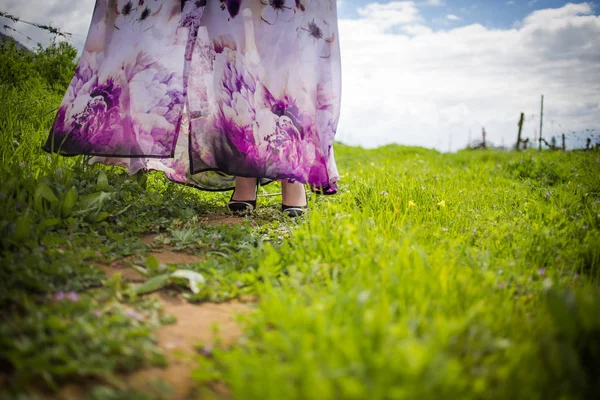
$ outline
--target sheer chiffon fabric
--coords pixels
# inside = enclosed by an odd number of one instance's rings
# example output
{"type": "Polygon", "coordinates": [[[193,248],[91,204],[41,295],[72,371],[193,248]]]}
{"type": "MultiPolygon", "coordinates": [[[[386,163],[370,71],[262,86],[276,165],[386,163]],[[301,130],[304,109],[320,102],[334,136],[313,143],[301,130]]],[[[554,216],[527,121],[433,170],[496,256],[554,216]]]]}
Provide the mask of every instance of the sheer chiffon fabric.
{"type": "Polygon", "coordinates": [[[91,161],[124,166],[132,173],[142,170],[161,170],[172,180],[207,190],[227,190],[234,186],[235,176],[263,177],[263,182],[276,179],[307,183],[316,190],[334,194],[339,177],[334,159],[333,144],[339,116],[341,88],[340,57],[335,0],[127,0],[97,0],[85,47],[76,72],[58,111],[45,150],[66,155],[92,155],[91,161]]]}

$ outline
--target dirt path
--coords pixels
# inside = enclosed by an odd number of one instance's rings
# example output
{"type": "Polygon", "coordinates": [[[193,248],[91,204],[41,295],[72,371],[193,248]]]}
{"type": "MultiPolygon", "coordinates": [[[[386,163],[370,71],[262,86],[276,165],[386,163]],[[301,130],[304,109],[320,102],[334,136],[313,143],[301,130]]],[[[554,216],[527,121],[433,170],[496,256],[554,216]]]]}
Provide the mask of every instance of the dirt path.
{"type": "MultiPolygon", "coordinates": [[[[144,368],[123,378],[125,384],[136,390],[143,391],[151,390],[153,382],[160,381],[170,386],[170,394],[168,398],[174,400],[183,400],[194,399],[195,383],[190,374],[197,365],[195,358],[201,349],[210,349],[217,339],[225,346],[232,344],[242,335],[242,331],[236,320],[237,315],[249,313],[253,308],[252,304],[239,302],[191,304],[179,296],[175,297],[168,295],[163,291],[151,295],[161,304],[165,313],[176,318],[176,323],[159,327],[154,331],[158,346],[162,348],[167,356],[168,363],[166,368],[144,368]],[[218,326],[218,336],[215,335],[214,326],[218,326]]],[[[119,272],[125,282],[143,282],[146,278],[131,266],[131,259],[122,259],[100,267],[109,279],[119,272]]],[[[180,252],[175,252],[167,248],[153,249],[149,254],[156,257],[160,264],[188,264],[201,261],[201,256],[180,252]]],[[[69,385],[60,391],[59,398],[67,400],[78,400],[85,397],[85,388],[69,385]]],[[[242,218],[232,217],[212,218],[203,222],[210,225],[223,224],[237,224],[242,222],[242,218]]],[[[153,245],[155,235],[147,234],[141,237],[143,244],[153,245]]]]}
{"type": "MultiPolygon", "coordinates": [[[[128,258],[117,260],[108,265],[100,265],[99,267],[106,275],[107,279],[112,278],[115,274],[120,273],[124,281],[137,283],[145,281],[146,279],[143,275],[133,268],[131,267],[132,257],[128,257],[128,258]]],[[[189,264],[202,261],[203,257],[182,252],[177,252],[166,249],[159,249],[149,253],[150,256],[154,256],[160,264],[189,264]]]]}
{"type": "MultiPolygon", "coordinates": [[[[123,382],[131,388],[141,392],[152,390],[154,382],[166,383],[170,388],[168,400],[188,400],[197,399],[194,393],[196,386],[191,374],[196,366],[195,358],[199,353],[200,347],[209,348],[214,344],[216,339],[213,328],[216,324],[219,328],[218,337],[222,345],[228,346],[242,336],[242,331],[236,320],[237,315],[249,313],[252,309],[252,305],[239,302],[232,302],[219,304],[205,303],[198,305],[192,304],[180,297],[172,297],[160,292],[151,296],[159,301],[165,312],[169,315],[176,317],[177,321],[173,324],[162,326],[154,331],[158,346],[162,348],[167,356],[168,363],[165,368],[154,367],[142,369],[124,377],[123,382]]],[[[80,400],[85,398],[86,388],[76,385],[67,385],[58,392],[57,398],[67,400],[80,400]]]]}
{"type": "Polygon", "coordinates": [[[212,347],[216,338],[213,332],[213,326],[218,325],[218,337],[223,345],[230,345],[243,334],[235,319],[236,315],[247,313],[252,309],[250,305],[237,302],[232,302],[221,304],[213,304],[207,303],[200,305],[189,304],[185,299],[169,297],[161,292],[156,297],[162,305],[165,312],[177,318],[177,323],[170,325],[166,325],[156,330],[158,345],[163,348],[168,358],[168,366],[164,368],[151,368],[141,370],[131,375],[128,380],[132,387],[141,391],[147,388],[152,381],[159,380],[170,385],[172,390],[169,398],[175,400],[184,400],[191,399],[195,387],[191,374],[196,365],[194,359],[198,352],[198,345],[208,348],[212,347]]]}

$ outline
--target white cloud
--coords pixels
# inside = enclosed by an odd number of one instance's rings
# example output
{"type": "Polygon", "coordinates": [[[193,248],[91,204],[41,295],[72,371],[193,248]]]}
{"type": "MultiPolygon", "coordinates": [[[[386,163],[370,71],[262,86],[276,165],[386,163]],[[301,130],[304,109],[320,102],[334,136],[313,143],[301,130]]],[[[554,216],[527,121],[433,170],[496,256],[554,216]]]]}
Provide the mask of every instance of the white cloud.
{"type": "Polygon", "coordinates": [[[454,21],[458,21],[462,19],[458,16],[454,14],[449,14],[446,16],[447,20],[454,21]]]}
{"type": "Polygon", "coordinates": [[[506,2],[506,5],[514,5],[515,3],[514,1],[510,0],[506,2]]]}
{"type": "Polygon", "coordinates": [[[445,4],[444,0],[425,0],[422,4],[427,6],[431,6],[438,7],[445,5],[445,4]]]}
{"type": "Polygon", "coordinates": [[[371,24],[374,24],[385,29],[389,28],[395,25],[407,24],[412,23],[417,23],[421,21],[420,13],[416,5],[413,1],[400,1],[398,2],[392,2],[385,4],[373,3],[357,10],[358,14],[366,21],[371,24]]]}
{"type": "MultiPolygon", "coordinates": [[[[454,148],[465,147],[470,130],[475,139],[484,125],[489,139],[497,144],[515,142],[519,112],[526,113],[525,134],[532,136],[540,121],[530,116],[539,114],[540,95],[545,94],[546,134],[560,133],[559,128],[578,130],[600,127],[600,58],[600,17],[593,15],[590,4],[570,4],[556,10],[542,10],[531,13],[519,26],[512,29],[491,29],[475,24],[445,31],[432,31],[423,25],[421,15],[412,11],[413,2],[403,2],[403,18],[391,18],[398,27],[393,30],[404,34],[391,34],[381,22],[383,17],[376,13],[363,13],[360,20],[340,20],[343,85],[342,115],[338,137],[341,141],[370,147],[395,142],[447,149],[451,136],[454,148]]],[[[372,5],[364,9],[381,10],[382,5],[372,5]]]]}

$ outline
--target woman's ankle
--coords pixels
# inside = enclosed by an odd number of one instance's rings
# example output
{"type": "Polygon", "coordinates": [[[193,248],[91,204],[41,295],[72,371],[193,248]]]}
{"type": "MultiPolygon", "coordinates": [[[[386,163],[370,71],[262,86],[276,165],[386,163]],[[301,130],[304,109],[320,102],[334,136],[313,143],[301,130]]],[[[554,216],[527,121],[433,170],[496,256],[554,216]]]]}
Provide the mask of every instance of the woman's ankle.
{"type": "Polygon", "coordinates": [[[257,185],[258,183],[257,178],[236,177],[236,181],[234,193],[232,199],[235,200],[256,200],[257,185]]]}
{"type": "Polygon", "coordinates": [[[288,206],[296,206],[303,207],[307,205],[307,201],[305,188],[303,184],[297,182],[293,183],[286,182],[282,182],[282,204],[288,206]]]}

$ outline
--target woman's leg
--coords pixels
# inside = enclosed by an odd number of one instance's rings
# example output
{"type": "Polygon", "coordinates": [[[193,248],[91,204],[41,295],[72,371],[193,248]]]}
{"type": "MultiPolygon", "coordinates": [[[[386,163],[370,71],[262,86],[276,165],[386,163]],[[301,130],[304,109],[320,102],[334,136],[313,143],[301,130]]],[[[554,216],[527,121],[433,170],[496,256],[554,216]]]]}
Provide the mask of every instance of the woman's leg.
{"type": "Polygon", "coordinates": [[[292,183],[282,182],[282,204],[286,206],[290,206],[303,207],[307,205],[305,188],[303,184],[299,183],[292,183]]]}
{"type": "Polygon", "coordinates": [[[236,177],[236,183],[235,190],[233,195],[232,200],[242,201],[249,200],[255,200],[256,196],[257,178],[236,177]]]}

